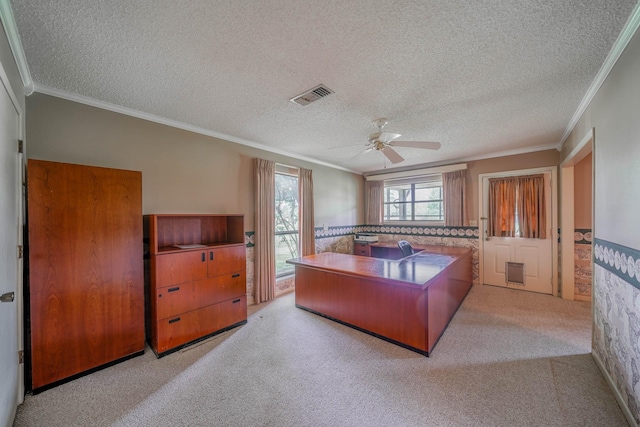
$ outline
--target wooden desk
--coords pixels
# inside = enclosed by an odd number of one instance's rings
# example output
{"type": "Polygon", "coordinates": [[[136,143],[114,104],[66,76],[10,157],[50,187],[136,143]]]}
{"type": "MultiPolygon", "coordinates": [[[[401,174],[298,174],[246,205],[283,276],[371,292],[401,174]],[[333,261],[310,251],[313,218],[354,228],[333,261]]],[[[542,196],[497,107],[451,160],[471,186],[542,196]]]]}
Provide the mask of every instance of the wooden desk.
{"type": "Polygon", "coordinates": [[[471,249],[428,245],[424,251],[400,260],[383,259],[335,253],[323,253],[286,261],[296,267],[296,306],[417,352],[428,356],[471,287],[471,249]]]}
{"type": "MultiPolygon", "coordinates": [[[[398,248],[397,242],[386,242],[364,243],[355,242],[354,245],[354,255],[368,256],[377,258],[394,259],[399,259],[403,257],[402,251],[398,248]]],[[[429,248],[431,246],[423,245],[416,245],[412,244],[415,253],[429,248]]]]}

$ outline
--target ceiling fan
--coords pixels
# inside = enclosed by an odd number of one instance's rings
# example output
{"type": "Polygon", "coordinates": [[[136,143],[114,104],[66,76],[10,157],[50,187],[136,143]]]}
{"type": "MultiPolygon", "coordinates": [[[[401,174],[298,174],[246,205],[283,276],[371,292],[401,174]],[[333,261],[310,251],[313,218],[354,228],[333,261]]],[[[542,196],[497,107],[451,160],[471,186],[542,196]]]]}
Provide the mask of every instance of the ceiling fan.
{"type": "Polygon", "coordinates": [[[401,162],[405,159],[396,151],[391,147],[404,147],[425,149],[438,150],[441,146],[440,142],[417,141],[396,141],[402,134],[387,132],[381,130],[386,126],[388,122],[386,118],[380,118],[373,121],[374,126],[378,127],[378,131],[369,135],[368,140],[367,148],[364,152],[375,150],[382,152],[391,163],[396,164],[401,162]]]}

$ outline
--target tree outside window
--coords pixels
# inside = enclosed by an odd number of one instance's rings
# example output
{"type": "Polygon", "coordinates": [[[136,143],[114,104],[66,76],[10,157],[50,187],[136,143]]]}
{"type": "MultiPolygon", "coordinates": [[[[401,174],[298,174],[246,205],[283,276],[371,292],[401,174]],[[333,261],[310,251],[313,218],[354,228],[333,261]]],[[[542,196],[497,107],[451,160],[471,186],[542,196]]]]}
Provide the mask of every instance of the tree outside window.
{"type": "Polygon", "coordinates": [[[294,175],[280,173],[276,172],[275,177],[275,239],[276,277],[294,273],[294,266],[285,263],[287,259],[295,258],[299,256],[299,230],[298,177],[294,175]]]}

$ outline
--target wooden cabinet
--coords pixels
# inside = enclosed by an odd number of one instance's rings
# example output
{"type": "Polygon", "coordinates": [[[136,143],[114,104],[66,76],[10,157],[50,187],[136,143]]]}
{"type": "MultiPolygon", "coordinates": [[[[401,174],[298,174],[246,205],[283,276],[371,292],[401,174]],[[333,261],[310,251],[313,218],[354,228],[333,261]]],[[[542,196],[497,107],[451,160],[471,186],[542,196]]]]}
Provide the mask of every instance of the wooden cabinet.
{"type": "Polygon", "coordinates": [[[144,219],[145,238],[149,246],[150,259],[148,265],[148,332],[150,345],[158,357],[194,342],[245,323],[247,318],[246,291],[246,251],[244,243],[244,217],[240,215],[146,215],[144,219]]]}
{"type": "Polygon", "coordinates": [[[142,177],[140,172],[43,161],[30,159],[28,163],[28,253],[29,264],[27,297],[29,302],[27,324],[30,349],[31,383],[26,387],[38,390],[74,378],[79,375],[144,352],[145,334],[143,264],[142,177]]]}
{"type": "Polygon", "coordinates": [[[354,243],[354,255],[367,256],[371,256],[371,252],[370,245],[366,243],[354,243]]]}

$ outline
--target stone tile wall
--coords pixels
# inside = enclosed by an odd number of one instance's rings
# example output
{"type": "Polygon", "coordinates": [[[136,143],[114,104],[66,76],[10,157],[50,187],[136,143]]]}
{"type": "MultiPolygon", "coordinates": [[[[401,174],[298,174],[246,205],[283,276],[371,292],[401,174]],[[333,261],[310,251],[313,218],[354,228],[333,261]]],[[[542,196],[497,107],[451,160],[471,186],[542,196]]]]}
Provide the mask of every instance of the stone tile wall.
{"type": "Polygon", "coordinates": [[[576,299],[585,300],[591,299],[592,293],[592,234],[590,229],[576,229],[574,235],[575,242],[574,247],[574,294],[576,299]]]}
{"type": "Polygon", "coordinates": [[[640,424],[640,319],[638,313],[640,313],[640,251],[602,240],[596,239],[594,249],[594,286],[593,303],[594,309],[593,354],[602,364],[638,424],[640,424]]]}

